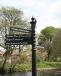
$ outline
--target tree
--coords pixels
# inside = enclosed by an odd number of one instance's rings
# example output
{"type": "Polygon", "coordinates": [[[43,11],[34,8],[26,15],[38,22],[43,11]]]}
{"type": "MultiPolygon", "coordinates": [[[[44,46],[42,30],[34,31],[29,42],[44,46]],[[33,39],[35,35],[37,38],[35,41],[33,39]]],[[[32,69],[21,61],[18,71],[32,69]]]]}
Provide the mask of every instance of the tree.
{"type": "Polygon", "coordinates": [[[38,43],[41,45],[45,43],[46,41],[50,41],[51,42],[56,31],[56,28],[55,28],[51,26],[47,27],[41,31],[38,39],[38,43]]]}
{"type": "Polygon", "coordinates": [[[61,29],[58,29],[53,39],[52,46],[52,50],[53,48],[52,53],[53,57],[57,57],[55,58],[60,57],[61,57],[61,29]]]}
{"type": "MultiPolygon", "coordinates": [[[[1,8],[0,11],[0,26],[2,30],[0,30],[2,35],[3,32],[4,36],[3,37],[5,41],[5,35],[6,33],[10,33],[10,27],[21,27],[26,28],[24,27],[28,28],[28,24],[29,25],[27,20],[25,18],[23,14],[23,11],[22,11],[18,9],[16,9],[12,7],[8,7],[4,8],[1,8]],[[5,31],[2,31],[3,30],[5,31]],[[4,34],[4,32],[5,32],[5,33],[4,34]]],[[[11,46],[5,46],[6,50],[5,57],[4,56],[5,59],[3,63],[2,69],[4,70],[7,59],[8,58],[11,56],[13,50],[11,46]],[[9,55],[10,55],[10,56],[9,57],[9,55]]],[[[3,44],[4,44],[4,43],[3,42],[3,44]]]]}
{"type": "Polygon", "coordinates": [[[21,26],[22,24],[22,26],[27,23],[25,19],[24,18],[23,11],[21,11],[18,9],[16,9],[12,7],[8,7],[4,8],[4,7],[0,10],[1,16],[2,16],[4,20],[5,20],[9,23],[8,27],[10,25],[11,26],[15,25],[19,26],[17,25],[21,26]]]}
{"type": "Polygon", "coordinates": [[[39,36],[38,41],[39,45],[44,46],[48,53],[48,59],[51,51],[51,46],[52,40],[56,31],[56,28],[55,28],[51,26],[50,26],[48,27],[47,27],[41,31],[40,35],[39,36]]]}
{"type": "MultiPolygon", "coordinates": [[[[2,37],[5,41],[5,34],[8,33],[9,33],[10,27],[21,27],[26,28],[24,27],[29,28],[29,24],[27,20],[26,18],[25,20],[25,17],[23,13],[24,12],[20,10],[12,7],[8,7],[4,8],[4,7],[0,9],[0,23],[1,31],[0,29],[1,33],[2,35],[3,33],[2,37]],[[2,30],[3,30],[3,31],[2,32],[2,30]]],[[[3,44],[4,44],[4,43],[3,42],[3,44]]]]}

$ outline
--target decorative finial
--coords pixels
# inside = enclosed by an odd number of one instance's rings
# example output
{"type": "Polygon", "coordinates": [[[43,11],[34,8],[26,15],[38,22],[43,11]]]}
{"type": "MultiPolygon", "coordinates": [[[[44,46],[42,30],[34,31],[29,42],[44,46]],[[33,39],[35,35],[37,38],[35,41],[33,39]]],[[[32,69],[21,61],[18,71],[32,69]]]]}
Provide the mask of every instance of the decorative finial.
{"type": "Polygon", "coordinates": [[[36,24],[36,19],[32,16],[31,20],[33,20],[29,23],[33,24],[31,23],[36,24]]]}

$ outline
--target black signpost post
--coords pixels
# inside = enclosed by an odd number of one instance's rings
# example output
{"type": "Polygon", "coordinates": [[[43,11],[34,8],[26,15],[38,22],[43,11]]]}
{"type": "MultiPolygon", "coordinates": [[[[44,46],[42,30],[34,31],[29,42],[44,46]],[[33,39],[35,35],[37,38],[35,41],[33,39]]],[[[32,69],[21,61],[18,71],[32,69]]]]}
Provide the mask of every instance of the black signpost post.
{"type": "Polygon", "coordinates": [[[35,42],[35,28],[36,22],[35,18],[32,17],[31,20],[33,20],[29,23],[31,23],[32,35],[31,33],[32,45],[32,76],[36,76],[36,50],[35,45],[36,47],[35,42]]]}
{"type": "Polygon", "coordinates": [[[36,47],[35,40],[35,31],[36,19],[32,17],[31,20],[30,25],[31,23],[31,30],[23,29],[15,27],[11,28],[12,31],[18,31],[22,33],[26,32],[24,33],[26,34],[20,34],[22,35],[18,34],[17,35],[15,34],[10,34],[6,35],[5,44],[10,46],[11,45],[25,45],[23,44],[30,45],[31,43],[32,47],[32,76],[36,76],[36,50],[35,45],[36,47]]]}

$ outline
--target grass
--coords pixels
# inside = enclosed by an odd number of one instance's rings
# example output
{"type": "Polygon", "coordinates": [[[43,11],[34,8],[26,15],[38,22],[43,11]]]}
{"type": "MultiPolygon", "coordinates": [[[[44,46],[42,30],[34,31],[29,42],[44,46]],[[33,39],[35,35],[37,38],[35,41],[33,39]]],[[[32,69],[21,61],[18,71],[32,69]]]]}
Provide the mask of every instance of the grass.
{"type": "Polygon", "coordinates": [[[39,62],[41,63],[37,63],[37,68],[61,68],[61,62],[39,62]]]}

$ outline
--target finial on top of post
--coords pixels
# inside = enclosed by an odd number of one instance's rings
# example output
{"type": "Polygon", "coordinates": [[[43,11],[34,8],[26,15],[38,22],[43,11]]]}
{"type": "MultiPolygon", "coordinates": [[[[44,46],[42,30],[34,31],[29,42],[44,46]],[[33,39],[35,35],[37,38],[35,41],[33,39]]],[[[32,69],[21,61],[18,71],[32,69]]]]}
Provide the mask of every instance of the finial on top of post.
{"type": "Polygon", "coordinates": [[[32,16],[30,24],[31,23],[32,24],[36,24],[36,19],[32,16]]]}

